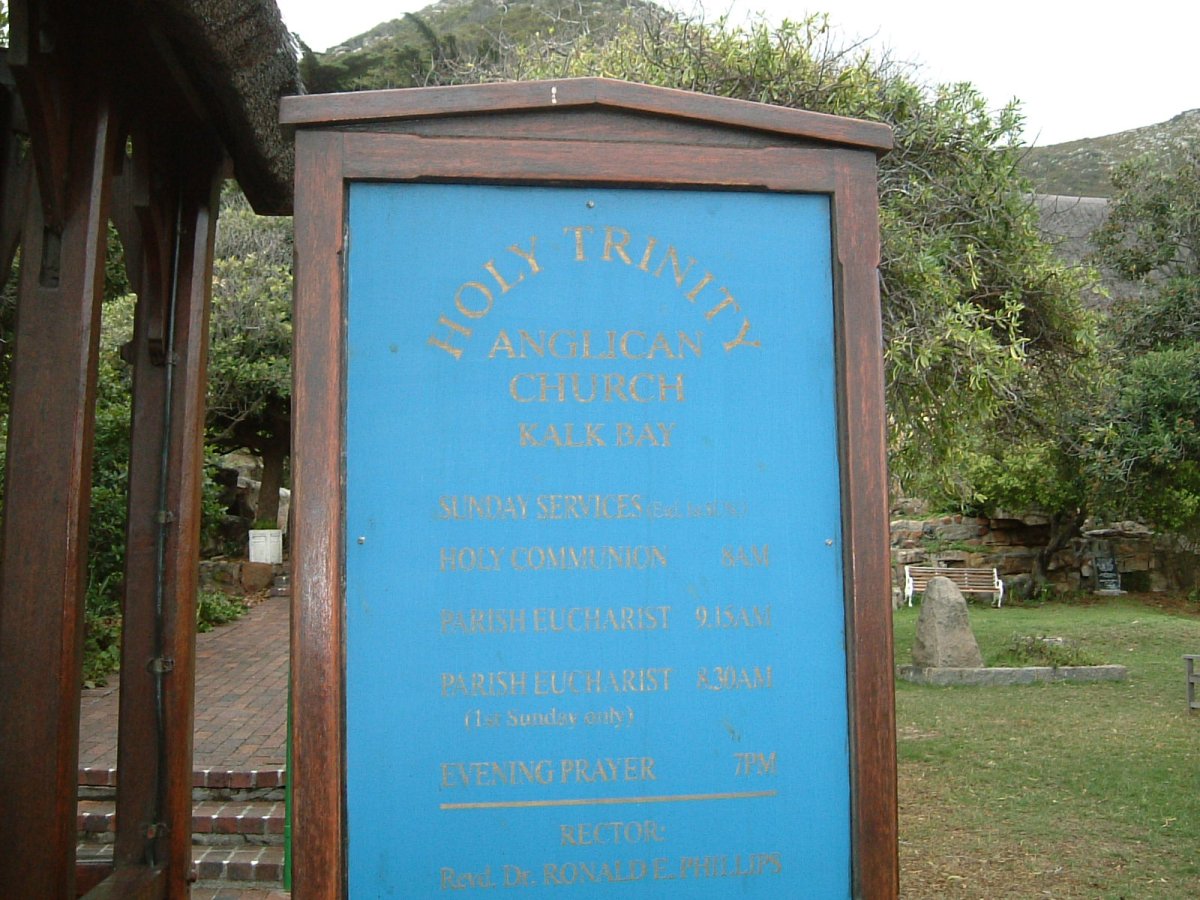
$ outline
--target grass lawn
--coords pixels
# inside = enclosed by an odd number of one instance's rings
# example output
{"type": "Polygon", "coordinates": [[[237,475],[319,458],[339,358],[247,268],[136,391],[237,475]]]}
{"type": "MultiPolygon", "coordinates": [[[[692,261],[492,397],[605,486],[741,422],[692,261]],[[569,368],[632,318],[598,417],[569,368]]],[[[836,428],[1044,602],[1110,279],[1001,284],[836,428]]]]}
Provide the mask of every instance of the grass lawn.
{"type": "MultiPolygon", "coordinates": [[[[1127,665],[1130,679],[1122,683],[936,688],[897,682],[901,889],[904,898],[1200,898],[1200,712],[1188,715],[1182,653],[1200,653],[1200,616],[1160,609],[1124,597],[1104,598],[1085,604],[1052,603],[1036,608],[971,606],[969,618],[986,661],[996,659],[1014,634],[1070,637],[1103,662],[1127,665]]],[[[905,608],[895,614],[896,661],[909,662],[918,610],[905,608]]]]}

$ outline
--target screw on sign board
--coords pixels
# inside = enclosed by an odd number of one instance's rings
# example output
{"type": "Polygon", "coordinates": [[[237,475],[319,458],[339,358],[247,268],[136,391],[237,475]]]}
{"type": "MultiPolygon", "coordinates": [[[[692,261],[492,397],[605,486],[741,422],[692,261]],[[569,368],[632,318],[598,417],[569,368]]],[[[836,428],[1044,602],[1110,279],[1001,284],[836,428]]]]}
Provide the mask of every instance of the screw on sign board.
{"type": "Polygon", "coordinates": [[[602,80],[587,80],[288,99],[283,119],[297,126],[296,482],[294,667],[297,890],[316,896],[432,896],[491,890],[534,896],[835,897],[895,895],[895,790],[874,165],[891,138],[882,126],[602,80]]]}

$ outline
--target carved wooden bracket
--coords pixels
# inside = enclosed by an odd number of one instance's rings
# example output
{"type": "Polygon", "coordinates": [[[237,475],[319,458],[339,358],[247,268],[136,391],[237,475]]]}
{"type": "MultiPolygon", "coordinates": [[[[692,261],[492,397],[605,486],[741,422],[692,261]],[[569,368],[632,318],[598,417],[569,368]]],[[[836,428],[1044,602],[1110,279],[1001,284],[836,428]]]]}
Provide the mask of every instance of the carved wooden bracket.
{"type": "Polygon", "coordinates": [[[113,182],[113,216],[125,253],[126,270],[133,290],[138,294],[146,321],[145,333],[152,364],[160,367],[165,362],[167,339],[166,334],[171,287],[172,256],[176,228],[172,210],[179,193],[176,180],[152,169],[152,160],[157,158],[149,130],[140,123],[133,130],[119,159],[119,170],[113,182]]]}
{"type": "Polygon", "coordinates": [[[29,198],[32,173],[26,149],[26,136],[28,132],[20,102],[11,73],[4,61],[4,54],[0,49],[0,290],[5,286],[18,244],[29,198]]]}
{"type": "Polygon", "coordinates": [[[46,224],[50,230],[61,232],[65,212],[71,131],[70,110],[75,93],[70,85],[65,83],[61,66],[55,60],[54,53],[59,37],[53,15],[45,4],[33,3],[28,0],[11,0],[10,7],[8,64],[13,72],[25,112],[46,224]]]}

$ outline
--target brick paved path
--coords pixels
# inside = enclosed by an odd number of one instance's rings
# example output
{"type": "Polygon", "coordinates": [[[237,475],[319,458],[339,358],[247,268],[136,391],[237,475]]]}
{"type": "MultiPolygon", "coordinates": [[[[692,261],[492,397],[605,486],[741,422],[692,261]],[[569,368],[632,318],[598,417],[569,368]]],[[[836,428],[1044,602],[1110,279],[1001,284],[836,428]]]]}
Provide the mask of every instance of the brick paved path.
{"type": "MultiPolygon", "coordinates": [[[[268,597],[237,621],[197,636],[197,654],[194,768],[248,771],[285,767],[289,597],[268,597]]],[[[115,674],[107,687],[82,691],[79,768],[84,769],[115,769],[117,756],[118,680],[115,674]]]]}

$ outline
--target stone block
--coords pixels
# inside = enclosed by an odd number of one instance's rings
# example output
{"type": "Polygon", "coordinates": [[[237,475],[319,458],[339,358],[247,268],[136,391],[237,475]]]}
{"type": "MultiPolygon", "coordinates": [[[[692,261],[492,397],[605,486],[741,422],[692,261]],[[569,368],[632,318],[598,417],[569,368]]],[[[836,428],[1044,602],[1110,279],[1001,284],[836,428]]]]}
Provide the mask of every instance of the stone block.
{"type": "Polygon", "coordinates": [[[939,563],[959,563],[966,564],[971,555],[968,551],[946,550],[932,553],[932,557],[939,563]]]}
{"type": "Polygon", "coordinates": [[[981,667],[983,663],[978,645],[970,628],[966,602],[961,592],[948,578],[936,577],[931,579],[924,593],[912,652],[914,665],[919,668],[958,667],[981,667]]]}
{"type": "Polygon", "coordinates": [[[1122,573],[1140,572],[1149,571],[1151,567],[1149,554],[1140,554],[1122,555],[1118,556],[1118,571],[1122,573]]]}
{"type": "Polygon", "coordinates": [[[241,568],[241,585],[244,590],[251,593],[266,590],[274,583],[275,567],[269,563],[243,562],[241,568]]]}
{"type": "Polygon", "coordinates": [[[204,560],[199,563],[199,584],[202,589],[225,589],[236,588],[239,583],[239,573],[240,565],[239,561],[219,560],[204,560]]]}
{"type": "Polygon", "coordinates": [[[963,523],[955,523],[941,524],[934,527],[933,535],[936,539],[950,542],[955,541],[971,541],[979,537],[979,526],[972,520],[968,520],[973,524],[963,523]]]}

